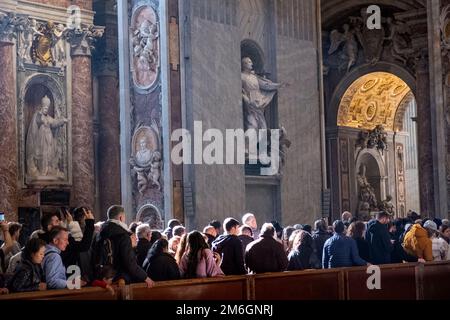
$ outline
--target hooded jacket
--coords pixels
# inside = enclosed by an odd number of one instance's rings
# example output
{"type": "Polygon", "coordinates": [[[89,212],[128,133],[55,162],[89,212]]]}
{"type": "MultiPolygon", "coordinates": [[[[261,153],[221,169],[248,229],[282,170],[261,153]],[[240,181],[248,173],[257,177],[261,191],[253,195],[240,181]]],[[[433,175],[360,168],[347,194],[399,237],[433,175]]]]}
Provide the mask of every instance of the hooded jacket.
{"type": "Polygon", "coordinates": [[[368,222],[366,231],[365,238],[369,245],[370,262],[375,265],[386,264],[391,263],[391,253],[394,248],[391,242],[391,238],[386,225],[381,224],[378,220],[372,220],[368,222]]]}
{"type": "Polygon", "coordinates": [[[236,235],[220,235],[212,244],[212,251],[219,253],[222,257],[221,268],[225,275],[242,275],[247,273],[244,264],[244,254],[242,250],[242,243],[236,235]]]}
{"type": "MultiPolygon", "coordinates": [[[[96,242],[102,241],[109,238],[112,244],[113,262],[113,267],[117,273],[118,277],[123,276],[127,282],[144,282],[147,277],[146,272],[138,265],[135,250],[133,250],[130,237],[131,233],[126,227],[121,225],[120,222],[113,220],[109,220],[103,224],[100,232],[97,236],[96,242]]],[[[94,247],[99,248],[99,245],[94,247]]]]}
{"type": "Polygon", "coordinates": [[[403,245],[404,248],[407,253],[416,257],[425,259],[427,261],[433,261],[432,244],[432,240],[428,236],[428,231],[419,224],[414,224],[411,228],[406,234],[404,238],[403,245]]]}

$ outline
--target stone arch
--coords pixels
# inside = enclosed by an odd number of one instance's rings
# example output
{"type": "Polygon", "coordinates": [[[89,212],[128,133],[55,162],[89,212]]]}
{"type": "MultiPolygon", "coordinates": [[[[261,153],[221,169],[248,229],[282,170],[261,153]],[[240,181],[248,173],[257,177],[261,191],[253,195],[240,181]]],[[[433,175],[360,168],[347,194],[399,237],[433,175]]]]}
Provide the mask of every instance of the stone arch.
{"type": "Polygon", "coordinates": [[[136,217],[136,221],[145,223],[149,224],[152,229],[155,229],[162,230],[164,226],[164,221],[163,221],[160,209],[156,206],[152,204],[145,204],[139,209],[137,214],[136,217]]]}
{"type": "Polygon", "coordinates": [[[396,64],[387,62],[378,62],[377,64],[373,65],[366,64],[356,67],[343,78],[336,87],[329,102],[327,110],[326,122],[328,128],[333,128],[337,127],[338,114],[342,99],[346,92],[355,81],[368,74],[375,72],[382,72],[391,73],[405,82],[411,90],[415,96],[416,89],[415,82],[415,77],[408,71],[404,68],[396,64]]]}
{"type": "Polygon", "coordinates": [[[400,104],[404,109],[409,105],[405,103],[405,97],[411,93],[411,90],[403,80],[391,73],[381,72],[374,72],[365,75],[359,78],[349,86],[342,98],[339,106],[337,122],[338,126],[350,127],[368,130],[373,130],[376,126],[381,125],[388,131],[395,131],[395,122],[400,104]]]}

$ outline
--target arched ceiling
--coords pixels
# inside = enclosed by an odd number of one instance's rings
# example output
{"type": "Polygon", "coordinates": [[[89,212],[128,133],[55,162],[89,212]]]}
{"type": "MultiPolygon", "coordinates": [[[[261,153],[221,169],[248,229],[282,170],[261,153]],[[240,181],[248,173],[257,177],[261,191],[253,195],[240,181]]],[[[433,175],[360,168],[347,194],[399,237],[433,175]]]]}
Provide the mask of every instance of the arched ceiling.
{"type": "MultiPolygon", "coordinates": [[[[379,5],[380,7],[389,8],[390,12],[416,10],[426,8],[426,0],[353,0],[321,0],[321,12],[322,28],[327,29],[337,24],[339,24],[342,19],[347,19],[351,15],[363,8],[372,5],[379,5]]],[[[382,15],[386,17],[386,13],[382,12],[382,15]]]]}
{"type": "Polygon", "coordinates": [[[382,125],[388,131],[397,131],[402,129],[398,126],[403,120],[404,110],[409,104],[405,102],[412,97],[412,92],[408,85],[400,78],[392,74],[384,72],[374,72],[361,77],[354,82],[347,90],[341,100],[339,108],[337,122],[339,126],[349,127],[370,130],[374,129],[378,125],[382,125]]]}

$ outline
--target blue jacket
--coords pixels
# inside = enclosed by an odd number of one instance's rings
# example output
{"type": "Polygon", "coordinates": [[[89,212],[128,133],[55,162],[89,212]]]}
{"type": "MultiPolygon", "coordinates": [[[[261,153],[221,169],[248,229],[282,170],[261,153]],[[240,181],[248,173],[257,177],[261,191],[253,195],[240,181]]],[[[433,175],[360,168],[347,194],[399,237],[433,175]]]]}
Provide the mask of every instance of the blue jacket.
{"type": "Polygon", "coordinates": [[[66,270],[62,261],[61,255],[61,251],[57,248],[51,245],[47,245],[45,255],[42,264],[48,289],[64,289],[67,287],[66,270]]]}
{"type": "Polygon", "coordinates": [[[322,263],[324,269],[357,266],[362,266],[367,265],[367,262],[360,258],[355,240],[342,234],[335,234],[326,241],[323,250],[322,263]]]}

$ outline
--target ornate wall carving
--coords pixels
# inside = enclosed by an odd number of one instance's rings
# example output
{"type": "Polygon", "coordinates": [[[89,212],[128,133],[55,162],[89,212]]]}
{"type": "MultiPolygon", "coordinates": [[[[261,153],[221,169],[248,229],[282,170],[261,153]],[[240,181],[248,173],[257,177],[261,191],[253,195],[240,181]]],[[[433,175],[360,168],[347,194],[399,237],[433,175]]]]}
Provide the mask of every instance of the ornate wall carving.
{"type": "Polygon", "coordinates": [[[131,192],[129,196],[132,200],[132,215],[138,214],[143,206],[151,204],[161,213],[159,217],[164,217],[163,155],[162,136],[162,101],[160,69],[160,34],[161,30],[160,21],[160,5],[158,0],[133,0],[129,12],[129,43],[130,57],[129,62],[131,77],[129,85],[131,91],[130,97],[131,101],[130,110],[130,123],[125,126],[129,127],[130,147],[129,161],[131,168],[131,192]]]}
{"type": "Polygon", "coordinates": [[[159,42],[160,32],[159,17],[154,7],[144,2],[140,2],[133,8],[133,14],[131,19],[130,34],[131,47],[130,60],[131,71],[133,75],[133,80],[135,87],[141,90],[148,90],[154,88],[159,75],[160,63],[160,46],[159,42]]]}
{"type": "Polygon", "coordinates": [[[139,209],[137,214],[136,217],[136,221],[138,221],[149,224],[150,228],[158,230],[160,230],[164,228],[164,221],[158,208],[152,204],[145,204],[139,209]]]}
{"type": "Polygon", "coordinates": [[[358,16],[351,16],[346,19],[346,23],[324,32],[324,54],[326,67],[336,69],[340,72],[349,72],[355,65],[365,63],[373,65],[382,60],[395,62],[403,65],[408,68],[413,69],[415,65],[416,51],[413,47],[413,30],[410,22],[406,22],[397,17],[396,15],[383,17],[381,29],[368,29],[366,25],[369,16],[366,11],[366,7],[363,7],[358,16]]]}
{"type": "Polygon", "coordinates": [[[406,191],[405,180],[404,157],[404,148],[403,144],[397,143],[396,146],[396,155],[395,153],[396,169],[397,203],[397,214],[401,217],[406,217],[406,191]]]}

